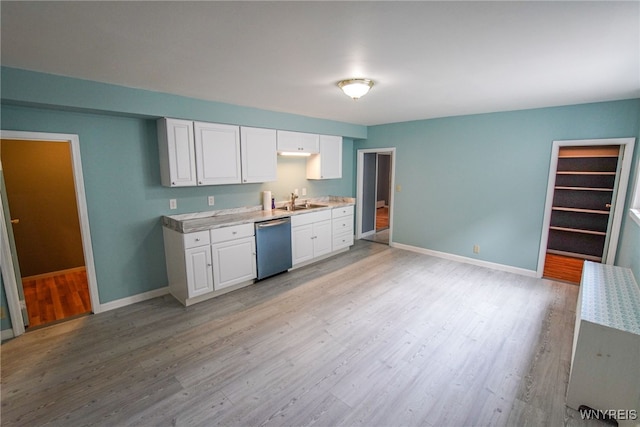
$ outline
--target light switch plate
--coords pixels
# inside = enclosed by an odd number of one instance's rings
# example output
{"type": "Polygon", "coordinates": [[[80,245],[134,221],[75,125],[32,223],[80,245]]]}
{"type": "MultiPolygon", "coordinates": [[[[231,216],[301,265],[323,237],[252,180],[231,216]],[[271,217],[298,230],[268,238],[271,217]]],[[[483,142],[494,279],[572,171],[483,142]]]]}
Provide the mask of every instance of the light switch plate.
{"type": "Polygon", "coordinates": [[[214,196],[208,196],[208,204],[209,206],[213,206],[214,204],[214,196]]]}

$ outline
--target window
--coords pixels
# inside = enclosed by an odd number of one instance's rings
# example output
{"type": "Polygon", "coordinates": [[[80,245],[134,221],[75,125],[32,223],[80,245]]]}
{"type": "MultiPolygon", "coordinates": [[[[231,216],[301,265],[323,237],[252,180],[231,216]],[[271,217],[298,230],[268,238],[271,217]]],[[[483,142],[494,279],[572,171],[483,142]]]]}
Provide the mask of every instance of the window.
{"type": "Polygon", "coordinates": [[[634,221],[640,225],[640,165],[639,163],[634,186],[635,186],[633,192],[632,197],[631,210],[630,214],[634,221]]]}

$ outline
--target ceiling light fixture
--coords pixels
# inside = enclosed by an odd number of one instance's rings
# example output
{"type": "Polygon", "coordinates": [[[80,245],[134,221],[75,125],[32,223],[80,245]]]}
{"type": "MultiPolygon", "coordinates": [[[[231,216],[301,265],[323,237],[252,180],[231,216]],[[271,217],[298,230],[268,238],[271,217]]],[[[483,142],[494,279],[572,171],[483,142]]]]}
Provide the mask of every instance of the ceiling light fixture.
{"type": "Polygon", "coordinates": [[[355,100],[356,100],[368,93],[374,83],[372,80],[363,78],[353,78],[351,79],[343,80],[337,83],[338,87],[342,89],[345,94],[355,100]]]}

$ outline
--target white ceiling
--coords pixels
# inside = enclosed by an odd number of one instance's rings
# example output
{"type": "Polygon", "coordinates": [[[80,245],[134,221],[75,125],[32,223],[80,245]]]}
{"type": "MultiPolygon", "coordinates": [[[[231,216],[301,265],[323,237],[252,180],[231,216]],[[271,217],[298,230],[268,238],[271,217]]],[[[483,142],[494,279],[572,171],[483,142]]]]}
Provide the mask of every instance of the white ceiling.
{"type": "Polygon", "coordinates": [[[1,2],[1,65],[234,104],[367,125],[467,114],[573,104],[640,97],[640,2],[364,2],[185,2],[1,2]],[[377,82],[369,94],[355,102],[339,91],[336,81],[352,77],[367,77],[377,82]]]}

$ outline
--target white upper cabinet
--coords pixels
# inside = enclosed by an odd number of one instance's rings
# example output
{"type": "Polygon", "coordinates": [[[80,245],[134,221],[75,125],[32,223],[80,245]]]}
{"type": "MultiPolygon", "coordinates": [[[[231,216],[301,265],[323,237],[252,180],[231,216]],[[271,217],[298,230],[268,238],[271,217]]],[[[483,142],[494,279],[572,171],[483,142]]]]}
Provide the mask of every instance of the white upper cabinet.
{"type": "Polygon", "coordinates": [[[194,122],[197,179],[198,185],[232,184],[241,182],[240,132],[239,126],[199,122],[194,122]]]}
{"type": "Polygon", "coordinates": [[[277,152],[293,152],[314,154],[319,152],[319,134],[314,134],[277,130],[277,152]]]}
{"type": "Polygon", "coordinates": [[[172,187],[187,186],[270,182],[277,180],[277,152],[305,153],[311,155],[307,160],[307,179],[334,179],[342,177],[342,137],[259,128],[166,118],[157,120],[161,176],[162,185],[172,187]]]}
{"type": "Polygon", "coordinates": [[[197,184],[196,177],[196,169],[193,125],[191,121],[165,118],[157,121],[157,126],[159,142],[159,154],[161,170],[161,182],[163,186],[173,187],[184,186],[193,186],[197,184]]]}
{"type": "Polygon", "coordinates": [[[242,170],[242,182],[247,183],[268,182],[277,180],[277,143],[276,130],[259,128],[241,127],[241,148],[242,170]]]}
{"type": "Polygon", "coordinates": [[[307,179],[331,179],[342,178],[342,137],[325,135],[319,135],[319,153],[313,155],[307,159],[307,179]]]}

